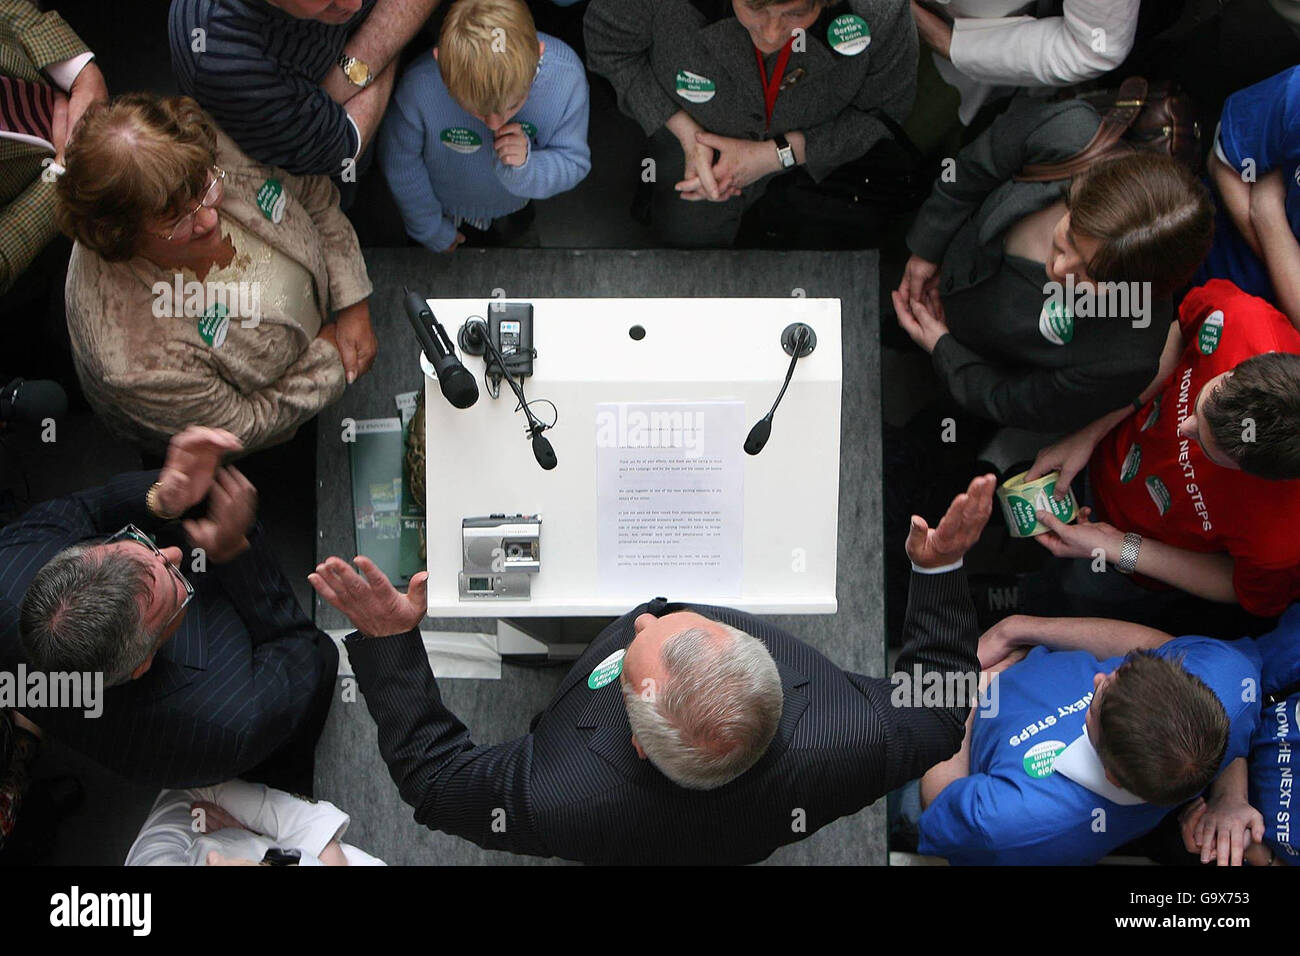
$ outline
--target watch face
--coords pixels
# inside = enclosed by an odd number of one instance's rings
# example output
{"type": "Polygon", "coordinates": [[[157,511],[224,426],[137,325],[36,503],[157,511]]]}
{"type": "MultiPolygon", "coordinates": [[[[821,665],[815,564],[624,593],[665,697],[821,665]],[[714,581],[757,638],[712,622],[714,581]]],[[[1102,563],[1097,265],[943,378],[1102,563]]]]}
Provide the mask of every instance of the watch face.
{"type": "Polygon", "coordinates": [[[364,85],[368,80],[370,73],[368,66],[364,63],[354,58],[348,61],[344,70],[350,81],[357,85],[364,85]]]}

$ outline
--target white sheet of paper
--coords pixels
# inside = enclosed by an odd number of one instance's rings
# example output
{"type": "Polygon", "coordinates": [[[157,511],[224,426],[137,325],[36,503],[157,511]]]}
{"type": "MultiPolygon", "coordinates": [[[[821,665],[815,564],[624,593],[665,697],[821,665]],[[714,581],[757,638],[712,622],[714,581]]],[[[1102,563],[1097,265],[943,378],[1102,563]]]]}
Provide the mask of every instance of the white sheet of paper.
{"type": "Polygon", "coordinates": [[[743,574],[743,444],[746,432],[743,402],[721,401],[688,403],[600,403],[596,407],[598,560],[602,593],[610,595],[663,595],[689,599],[692,595],[737,596],[741,594],[743,574]]]}

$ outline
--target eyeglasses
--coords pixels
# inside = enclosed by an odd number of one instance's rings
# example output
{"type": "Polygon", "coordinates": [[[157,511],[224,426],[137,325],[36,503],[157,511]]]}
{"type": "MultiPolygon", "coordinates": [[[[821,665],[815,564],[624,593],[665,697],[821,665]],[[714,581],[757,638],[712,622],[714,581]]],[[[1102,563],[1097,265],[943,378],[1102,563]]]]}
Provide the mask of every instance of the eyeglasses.
{"type": "Polygon", "coordinates": [[[172,577],[180,583],[186,592],[186,597],[162,626],[163,631],[177,618],[193,599],[195,592],[193,587],[156,545],[150,535],[131,524],[129,524],[106,539],[104,544],[110,544],[122,541],[132,541],[146,548],[164,561],[172,577]]]}
{"type": "Polygon", "coordinates": [[[192,234],[195,217],[204,208],[213,208],[220,203],[224,193],[224,181],[226,174],[224,170],[215,165],[210,168],[209,177],[211,181],[208,185],[200,202],[192,211],[178,221],[167,235],[160,237],[167,241],[182,241],[189,238],[192,234]]]}

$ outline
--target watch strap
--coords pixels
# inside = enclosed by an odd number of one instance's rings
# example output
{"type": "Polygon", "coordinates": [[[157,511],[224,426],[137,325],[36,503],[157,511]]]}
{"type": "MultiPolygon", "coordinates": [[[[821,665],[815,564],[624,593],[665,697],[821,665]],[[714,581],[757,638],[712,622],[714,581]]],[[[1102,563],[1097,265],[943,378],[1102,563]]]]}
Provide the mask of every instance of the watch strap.
{"type": "Polygon", "coordinates": [[[1119,555],[1115,567],[1118,572],[1127,575],[1132,574],[1136,569],[1138,559],[1142,542],[1142,536],[1134,532],[1128,532],[1124,536],[1119,555]]]}

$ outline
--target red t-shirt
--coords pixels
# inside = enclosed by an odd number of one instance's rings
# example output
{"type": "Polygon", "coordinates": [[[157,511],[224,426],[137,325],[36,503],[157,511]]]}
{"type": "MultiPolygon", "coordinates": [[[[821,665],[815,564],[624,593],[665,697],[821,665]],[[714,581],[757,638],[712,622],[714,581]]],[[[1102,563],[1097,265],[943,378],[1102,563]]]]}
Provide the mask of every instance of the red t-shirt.
{"type": "Polygon", "coordinates": [[[1235,560],[1234,587],[1241,605],[1253,614],[1277,615],[1300,596],[1300,480],[1267,480],[1211,463],[1195,441],[1177,436],[1177,425],[1193,411],[1200,389],[1210,379],[1259,354],[1275,351],[1300,354],[1300,335],[1285,316],[1265,300],[1248,295],[1226,280],[1215,279],[1191,291],[1180,305],[1179,320],[1185,345],[1172,374],[1154,398],[1102,438],[1089,463],[1089,477],[1100,516],[1123,531],[1134,531],[1170,545],[1201,553],[1229,553],[1235,560]]]}

